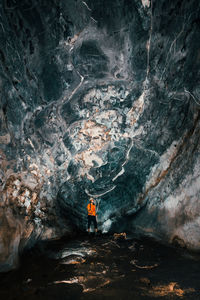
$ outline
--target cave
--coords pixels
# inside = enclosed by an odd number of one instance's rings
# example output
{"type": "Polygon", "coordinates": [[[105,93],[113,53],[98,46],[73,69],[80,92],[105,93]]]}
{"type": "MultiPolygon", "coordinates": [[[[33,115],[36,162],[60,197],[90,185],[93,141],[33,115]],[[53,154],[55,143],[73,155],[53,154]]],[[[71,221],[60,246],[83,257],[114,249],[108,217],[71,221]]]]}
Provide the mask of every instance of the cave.
{"type": "MultiPolygon", "coordinates": [[[[134,280],[125,275],[117,279],[119,294],[114,294],[114,286],[109,290],[109,279],[87,288],[83,277],[92,270],[81,268],[82,274],[73,281],[60,282],[59,292],[51,286],[44,290],[30,294],[31,288],[21,288],[21,299],[140,299],[170,299],[200,299],[197,292],[200,245],[200,44],[200,4],[198,0],[94,0],[1,0],[0,9],[0,270],[4,285],[18,277],[22,285],[30,287],[34,282],[28,274],[25,280],[16,274],[27,272],[26,263],[33,271],[35,261],[39,261],[37,271],[45,268],[50,272],[48,259],[64,260],[69,252],[73,256],[79,254],[71,265],[84,265],[88,254],[91,264],[97,266],[93,274],[104,274],[97,257],[93,254],[107,249],[113,259],[110,263],[114,271],[121,254],[125,270],[126,257],[131,256],[130,265],[139,273],[134,280]],[[152,272],[158,265],[156,257],[158,251],[167,268],[162,274],[169,272],[170,261],[179,271],[176,278],[164,278],[162,284],[152,287],[151,281],[145,272],[152,272]],[[95,199],[98,224],[98,236],[87,236],[87,204],[91,197],[95,199]],[[183,274],[190,270],[188,282],[181,283],[181,261],[184,266],[183,274]],[[119,287],[125,278],[129,287],[124,295],[119,287]],[[141,264],[137,263],[131,255],[136,255],[141,264]],[[86,250],[89,244],[92,250],[86,250]]],[[[13,286],[11,295],[3,287],[1,299],[17,299],[17,286],[13,286]]],[[[65,266],[69,276],[74,272],[67,262],[65,266]]],[[[54,268],[58,267],[54,260],[54,268]]]]}

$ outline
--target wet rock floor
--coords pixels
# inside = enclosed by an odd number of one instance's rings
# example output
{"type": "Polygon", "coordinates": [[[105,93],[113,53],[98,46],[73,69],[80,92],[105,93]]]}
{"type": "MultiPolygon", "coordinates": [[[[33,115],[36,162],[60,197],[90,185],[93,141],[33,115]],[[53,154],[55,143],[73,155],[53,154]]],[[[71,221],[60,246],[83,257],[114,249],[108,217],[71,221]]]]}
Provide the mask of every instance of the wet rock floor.
{"type": "Polygon", "coordinates": [[[27,299],[47,300],[103,299],[130,300],[143,299],[200,299],[200,258],[197,256],[192,256],[184,251],[166,247],[148,240],[141,240],[112,236],[83,236],[71,241],[67,241],[63,240],[45,243],[31,251],[27,252],[21,259],[21,265],[18,270],[0,275],[0,300],[20,300],[27,299]]]}

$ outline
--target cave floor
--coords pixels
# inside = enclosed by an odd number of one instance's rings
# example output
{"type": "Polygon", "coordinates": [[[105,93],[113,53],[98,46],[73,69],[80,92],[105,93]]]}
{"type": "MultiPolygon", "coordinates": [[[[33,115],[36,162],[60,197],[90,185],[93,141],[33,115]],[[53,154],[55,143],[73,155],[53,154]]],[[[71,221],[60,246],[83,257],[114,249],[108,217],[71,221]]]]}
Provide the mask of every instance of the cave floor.
{"type": "Polygon", "coordinates": [[[20,269],[6,273],[0,275],[0,300],[11,300],[35,299],[40,300],[95,299],[132,299],[200,299],[200,258],[197,256],[192,256],[184,251],[166,247],[146,239],[142,240],[104,235],[106,236],[83,236],[70,241],[62,240],[44,243],[22,256],[20,269]]]}

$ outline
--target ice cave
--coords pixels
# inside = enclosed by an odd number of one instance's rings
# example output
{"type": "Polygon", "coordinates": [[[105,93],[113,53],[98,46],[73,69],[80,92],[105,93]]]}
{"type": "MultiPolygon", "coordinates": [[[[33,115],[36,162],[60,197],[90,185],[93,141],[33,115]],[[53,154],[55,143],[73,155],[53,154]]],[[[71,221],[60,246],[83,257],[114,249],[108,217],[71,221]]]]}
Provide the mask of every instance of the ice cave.
{"type": "Polygon", "coordinates": [[[200,270],[200,0],[0,0],[0,279],[0,299],[21,300],[121,299],[199,299],[200,270]],[[98,232],[87,232],[87,207],[90,198],[94,198],[97,214],[98,232]]]}

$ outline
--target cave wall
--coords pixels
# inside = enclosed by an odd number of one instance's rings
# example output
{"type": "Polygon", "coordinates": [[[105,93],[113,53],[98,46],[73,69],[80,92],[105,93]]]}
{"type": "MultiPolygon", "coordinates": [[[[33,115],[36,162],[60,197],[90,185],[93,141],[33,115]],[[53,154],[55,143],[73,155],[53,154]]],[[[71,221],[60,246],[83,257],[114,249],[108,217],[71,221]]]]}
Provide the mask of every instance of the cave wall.
{"type": "Polygon", "coordinates": [[[3,0],[0,5],[0,172],[1,195],[0,202],[0,263],[2,272],[18,265],[18,255],[24,248],[33,246],[36,240],[58,238],[65,234],[70,235],[86,228],[86,204],[90,195],[97,199],[99,228],[104,232],[125,230],[151,236],[168,243],[173,243],[196,250],[200,250],[199,229],[200,157],[199,152],[200,84],[200,50],[198,38],[200,31],[200,6],[197,0],[186,1],[112,0],[81,1],[77,0],[58,1],[54,0],[3,0]]]}

